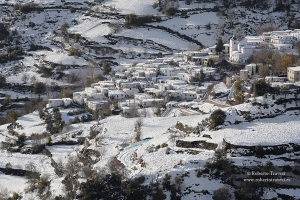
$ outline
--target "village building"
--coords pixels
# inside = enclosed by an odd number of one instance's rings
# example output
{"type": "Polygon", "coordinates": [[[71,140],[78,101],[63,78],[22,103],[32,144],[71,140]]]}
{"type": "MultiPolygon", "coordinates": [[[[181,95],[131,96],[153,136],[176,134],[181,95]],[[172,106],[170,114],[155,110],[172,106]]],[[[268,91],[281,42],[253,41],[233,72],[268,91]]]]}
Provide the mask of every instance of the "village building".
{"type": "Polygon", "coordinates": [[[287,71],[287,75],[288,79],[291,83],[299,82],[300,80],[300,66],[296,66],[298,67],[288,67],[287,71]]]}

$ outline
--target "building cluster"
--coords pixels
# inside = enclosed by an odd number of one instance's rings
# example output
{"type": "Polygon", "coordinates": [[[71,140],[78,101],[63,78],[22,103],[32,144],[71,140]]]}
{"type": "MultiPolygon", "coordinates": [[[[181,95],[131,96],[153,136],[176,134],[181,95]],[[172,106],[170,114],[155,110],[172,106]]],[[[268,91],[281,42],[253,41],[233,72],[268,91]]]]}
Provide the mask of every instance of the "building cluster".
{"type": "Polygon", "coordinates": [[[260,36],[246,36],[243,40],[239,41],[234,36],[230,39],[229,48],[229,61],[239,63],[246,63],[246,60],[250,58],[254,53],[255,51],[259,51],[262,47],[279,51],[294,52],[294,46],[296,42],[300,40],[300,29],[293,30],[265,32],[260,36]]]}
{"type": "MultiPolygon", "coordinates": [[[[108,103],[116,105],[121,109],[123,113],[129,113],[134,109],[141,108],[154,107],[165,104],[172,101],[195,101],[205,99],[208,95],[208,87],[210,83],[203,84],[205,79],[218,83],[220,80],[220,75],[212,65],[220,61],[228,55],[230,61],[240,62],[244,63],[259,47],[259,45],[266,44],[278,49],[285,48],[293,49],[293,45],[300,38],[300,30],[294,31],[276,31],[265,33],[261,36],[253,37],[247,37],[241,41],[237,41],[235,37],[230,39],[230,44],[225,44],[223,49],[222,58],[216,51],[216,45],[200,51],[185,51],[180,53],[176,53],[170,57],[159,58],[135,64],[121,64],[115,67],[112,75],[110,81],[102,81],[92,84],[83,91],[73,93],[73,99],[68,98],[58,99],[49,99],[47,107],[64,106],[70,105],[71,103],[87,107],[93,110],[101,109],[104,105],[108,103]]],[[[296,82],[300,82],[300,67],[289,67],[287,71],[287,76],[278,77],[270,76],[265,77],[265,81],[273,87],[292,84],[296,82]]],[[[257,78],[258,72],[261,66],[258,64],[247,64],[244,69],[240,70],[240,74],[227,77],[226,82],[227,88],[232,87],[235,80],[240,79],[246,81],[257,78]]]]}
{"type": "Polygon", "coordinates": [[[71,103],[85,106],[93,110],[101,109],[107,103],[119,104],[118,106],[124,113],[129,112],[133,109],[151,107],[165,104],[170,101],[190,101],[203,99],[207,94],[207,85],[200,85],[200,77],[202,73],[202,78],[219,79],[219,75],[215,68],[208,66],[208,63],[219,61],[219,55],[216,54],[214,47],[199,51],[188,51],[177,53],[171,57],[148,60],[142,63],[134,64],[121,64],[114,68],[113,75],[109,81],[102,81],[92,84],[83,91],[73,93],[73,99],[66,98],[60,99],[49,99],[47,107],[64,106],[70,105],[71,103]]]}
{"type": "MultiPolygon", "coordinates": [[[[300,84],[300,66],[296,66],[298,67],[289,67],[287,68],[287,72],[288,73],[277,76],[266,76],[265,78],[265,82],[269,84],[272,87],[288,87],[297,86],[297,88],[300,84]]],[[[246,65],[244,69],[240,70],[240,75],[235,77],[235,79],[239,78],[244,81],[246,81],[259,78],[258,72],[260,67],[263,65],[259,64],[252,64],[254,63],[246,65]]]]}

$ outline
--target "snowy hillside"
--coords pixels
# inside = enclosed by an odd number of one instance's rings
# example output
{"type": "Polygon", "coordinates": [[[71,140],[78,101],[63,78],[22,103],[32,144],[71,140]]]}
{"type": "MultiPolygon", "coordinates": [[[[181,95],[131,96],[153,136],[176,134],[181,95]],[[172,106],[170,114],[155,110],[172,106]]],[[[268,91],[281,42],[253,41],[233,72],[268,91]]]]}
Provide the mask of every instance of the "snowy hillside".
{"type": "MultiPolygon", "coordinates": [[[[210,60],[213,53],[205,48],[214,46],[220,37],[226,44],[233,35],[241,39],[246,35],[255,35],[264,31],[293,29],[300,28],[300,1],[252,1],[242,0],[227,4],[223,1],[203,0],[196,1],[140,0],[97,0],[93,1],[73,0],[37,0],[33,1],[0,0],[0,199],[7,199],[18,194],[20,200],[39,199],[130,199],[139,200],[157,199],[209,200],[221,193],[230,197],[218,199],[300,199],[299,189],[300,121],[298,90],[282,90],[254,98],[254,91],[250,91],[250,80],[246,89],[247,97],[239,104],[231,101],[235,95],[235,79],[229,88],[226,80],[238,72],[242,67],[225,61],[227,55],[210,60]],[[292,180],[290,184],[253,184],[241,183],[247,170],[270,171],[276,166],[288,174],[283,177],[292,180]],[[195,52],[185,50],[204,50],[197,52],[206,56],[206,67],[195,62],[183,63],[183,55],[197,58],[195,52]],[[213,118],[216,111],[222,114],[213,118]]],[[[296,62],[299,57],[293,57],[296,62]]]]}

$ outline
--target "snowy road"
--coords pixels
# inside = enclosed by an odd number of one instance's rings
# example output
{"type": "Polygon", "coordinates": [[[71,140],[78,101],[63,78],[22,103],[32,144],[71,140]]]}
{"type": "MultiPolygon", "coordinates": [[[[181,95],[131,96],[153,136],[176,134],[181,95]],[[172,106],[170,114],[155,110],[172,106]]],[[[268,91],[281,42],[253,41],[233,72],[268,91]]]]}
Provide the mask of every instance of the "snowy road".
{"type": "Polygon", "coordinates": [[[150,138],[151,139],[146,139],[139,142],[134,143],[128,147],[127,147],[119,154],[118,159],[124,164],[126,168],[130,168],[134,164],[131,159],[130,159],[133,153],[142,145],[146,143],[152,139],[150,138]]]}

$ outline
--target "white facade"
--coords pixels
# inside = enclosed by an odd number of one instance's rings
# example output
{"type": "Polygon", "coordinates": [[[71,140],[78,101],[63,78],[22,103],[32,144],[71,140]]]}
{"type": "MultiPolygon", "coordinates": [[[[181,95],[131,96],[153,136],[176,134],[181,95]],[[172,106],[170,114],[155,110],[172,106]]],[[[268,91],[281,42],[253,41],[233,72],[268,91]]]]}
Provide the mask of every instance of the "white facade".
{"type": "Polygon", "coordinates": [[[269,83],[278,82],[284,82],[288,79],[285,77],[278,77],[270,76],[266,76],[265,78],[265,82],[271,84],[269,83]]]}
{"type": "Polygon", "coordinates": [[[87,101],[87,107],[95,111],[95,110],[100,109],[102,108],[105,103],[107,103],[107,101],[101,101],[93,100],[91,101],[87,101]]]}
{"type": "Polygon", "coordinates": [[[108,92],[108,96],[111,100],[112,99],[120,101],[125,100],[126,95],[123,91],[117,90],[109,90],[108,92]]]}
{"type": "Polygon", "coordinates": [[[55,107],[59,107],[64,105],[64,103],[62,99],[50,99],[49,98],[48,103],[46,107],[48,108],[55,107]]]}
{"type": "Polygon", "coordinates": [[[255,51],[260,49],[262,45],[266,46],[268,48],[280,51],[280,50],[284,50],[294,52],[294,44],[300,40],[300,29],[295,29],[294,31],[290,30],[282,31],[278,31],[266,32],[261,35],[263,36],[246,36],[243,41],[238,41],[234,36],[230,39],[229,50],[230,58],[229,56],[229,61],[234,62],[240,63],[244,63],[255,51]]]}
{"type": "Polygon", "coordinates": [[[288,80],[292,83],[299,82],[300,80],[300,66],[296,66],[298,67],[288,67],[287,73],[288,77],[288,80]]]}
{"type": "Polygon", "coordinates": [[[143,99],[142,102],[142,106],[145,107],[151,107],[159,105],[163,105],[164,101],[163,99],[143,99]]]}

